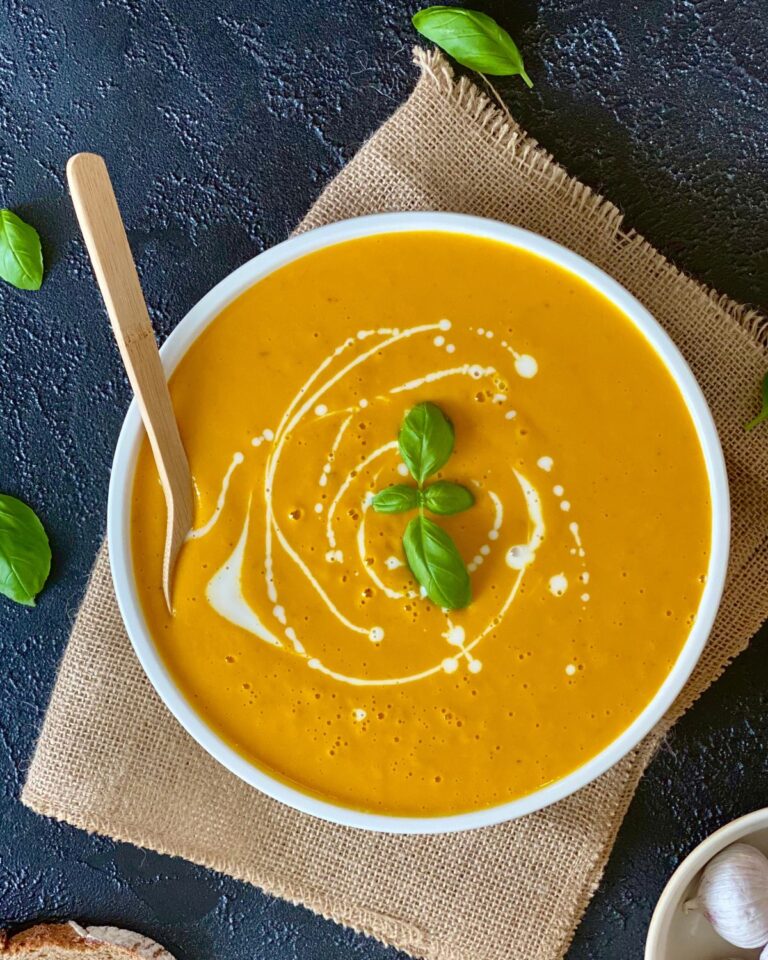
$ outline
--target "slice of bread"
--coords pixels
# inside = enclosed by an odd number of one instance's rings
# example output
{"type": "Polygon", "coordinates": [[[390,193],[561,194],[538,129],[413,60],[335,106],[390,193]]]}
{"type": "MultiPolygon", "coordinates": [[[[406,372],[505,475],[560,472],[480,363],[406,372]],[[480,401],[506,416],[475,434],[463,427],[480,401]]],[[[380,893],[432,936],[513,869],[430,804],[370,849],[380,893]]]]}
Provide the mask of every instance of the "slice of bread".
{"type": "Polygon", "coordinates": [[[0,931],[0,958],[15,958],[19,960],[74,960],[79,957],[83,960],[174,960],[171,954],[158,944],[144,936],[114,927],[102,926],[83,927],[73,922],[52,924],[39,924],[11,936],[0,931]]]}

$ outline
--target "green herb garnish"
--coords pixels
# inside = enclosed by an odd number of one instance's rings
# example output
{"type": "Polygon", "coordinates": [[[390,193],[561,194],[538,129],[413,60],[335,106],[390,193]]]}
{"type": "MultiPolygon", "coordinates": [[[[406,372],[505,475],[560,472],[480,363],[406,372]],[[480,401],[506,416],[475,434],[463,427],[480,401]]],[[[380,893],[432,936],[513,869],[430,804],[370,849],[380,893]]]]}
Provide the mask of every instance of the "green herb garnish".
{"type": "Polygon", "coordinates": [[[762,381],[761,396],[762,394],[762,408],[760,412],[757,416],[747,423],[745,429],[752,430],[761,423],[768,420],[768,371],[762,381]]]}
{"type": "Polygon", "coordinates": [[[412,18],[412,22],[417,31],[445,51],[461,64],[482,74],[501,76],[519,75],[529,88],[534,85],[526,72],[521,54],[508,32],[498,25],[493,18],[481,12],[457,7],[431,6],[417,12],[412,18]]]}
{"type": "Polygon", "coordinates": [[[429,598],[441,608],[459,609],[467,606],[471,600],[471,591],[469,575],[462,558],[449,534],[433,521],[421,514],[409,522],[403,537],[403,544],[409,567],[429,598]]]}
{"type": "Polygon", "coordinates": [[[461,485],[448,481],[437,481],[423,490],[423,503],[426,508],[435,514],[444,515],[451,515],[466,510],[474,504],[474,496],[469,489],[461,485]]]}
{"type": "Polygon", "coordinates": [[[37,595],[42,588],[50,572],[51,554],[49,542],[43,527],[34,510],[13,496],[0,494],[0,593],[22,605],[33,606],[37,595]]]}
{"type": "Polygon", "coordinates": [[[403,536],[403,547],[410,570],[429,598],[441,608],[461,609],[471,602],[471,589],[468,571],[460,554],[449,534],[424,514],[425,509],[439,515],[451,515],[467,509],[475,503],[472,491],[456,483],[440,480],[424,487],[424,481],[443,467],[453,451],[455,436],[452,424],[436,404],[425,402],[413,407],[405,417],[398,436],[398,444],[402,458],[418,485],[397,484],[384,489],[373,498],[372,505],[377,512],[392,514],[418,509],[420,515],[410,521],[403,536]]]}
{"type": "Polygon", "coordinates": [[[43,261],[40,239],[36,230],[8,209],[0,209],[0,278],[20,289],[29,290],[38,290],[41,286],[43,274],[43,261]]]}
{"type": "Polygon", "coordinates": [[[404,420],[399,433],[398,442],[401,455],[411,474],[421,487],[425,479],[438,471],[448,460],[453,450],[455,437],[453,427],[450,422],[435,404],[424,402],[411,409],[404,420]]]}
{"type": "Polygon", "coordinates": [[[416,488],[408,485],[398,484],[389,487],[381,491],[374,497],[373,504],[375,510],[380,513],[391,514],[403,512],[417,507],[421,504],[420,491],[416,488]]]}

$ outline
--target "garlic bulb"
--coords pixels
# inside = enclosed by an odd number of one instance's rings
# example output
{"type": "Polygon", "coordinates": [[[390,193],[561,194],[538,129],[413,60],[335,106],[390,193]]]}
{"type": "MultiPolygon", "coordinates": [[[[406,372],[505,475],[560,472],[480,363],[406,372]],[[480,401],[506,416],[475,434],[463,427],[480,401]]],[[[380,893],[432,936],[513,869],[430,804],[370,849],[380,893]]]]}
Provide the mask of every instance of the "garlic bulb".
{"type": "MultiPolygon", "coordinates": [[[[692,908],[701,908],[718,934],[729,943],[742,948],[756,948],[768,945],[768,859],[754,847],[743,843],[736,843],[717,854],[704,869],[695,900],[687,905],[692,908]]],[[[768,960],[768,952],[764,952],[764,960],[768,960]]]]}

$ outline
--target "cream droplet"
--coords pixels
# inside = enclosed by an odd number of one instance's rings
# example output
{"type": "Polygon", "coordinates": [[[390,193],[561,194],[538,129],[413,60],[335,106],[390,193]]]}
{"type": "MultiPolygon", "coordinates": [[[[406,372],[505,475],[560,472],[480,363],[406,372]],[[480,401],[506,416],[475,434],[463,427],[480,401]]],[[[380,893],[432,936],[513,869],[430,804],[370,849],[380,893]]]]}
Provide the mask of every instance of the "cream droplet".
{"type": "Polygon", "coordinates": [[[515,358],[515,369],[519,376],[528,379],[532,378],[538,373],[538,364],[534,357],[524,354],[515,358]]]}
{"type": "Polygon", "coordinates": [[[458,667],[458,663],[456,659],[451,657],[452,658],[445,658],[442,662],[442,668],[446,673],[450,674],[456,671],[458,667]]]}
{"type": "Polygon", "coordinates": [[[438,325],[440,330],[446,331],[451,329],[451,321],[447,319],[441,319],[438,325]]]}
{"type": "Polygon", "coordinates": [[[409,473],[407,466],[403,463],[399,463],[397,467],[397,471],[400,476],[407,477],[409,473]]]}
{"type": "Polygon", "coordinates": [[[565,673],[570,676],[572,676],[578,671],[575,665],[569,663],[565,668],[565,673]]]}
{"type": "Polygon", "coordinates": [[[369,632],[369,638],[372,642],[377,643],[381,642],[384,637],[384,632],[383,628],[377,626],[372,628],[369,632]]]}
{"type": "Polygon", "coordinates": [[[483,665],[481,661],[477,659],[473,659],[468,665],[468,669],[471,673],[475,674],[479,673],[482,669],[483,665]]]}
{"type": "Polygon", "coordinates": [[[353,716],[354,720],[360,722],[366,719],[367,715],[366,711],[361,708],[357,708],[353,710],[353,716]]]}
{"type": "Polygon", "coordinates": [[[546,472],[551,472],[554,462],[552,457],[547,456],[543,456],[537,460],[537,466],[541,469],[546,472]]]}
{"type": "Polygon", "coordinates": [[[568,582],[566,576],[562,573],[560,573],[551,577],[549,581],[549,591],[555,596],[559,597],[564,595],[568,587],[568,582]]]}
{"type": "Polygon", "coordinates": [[[511,546],[506,555],[506,562],[509,567],[513,569],[520,570],[527,566],[531,562],[532,558],[531,550],[527,544],[511,546]]]}
{"type": "Polygon", "coordinates": [[[318,404],[314,411],[316,415],[320,417],[325,415],[328,411],[327,405],[323,404],[318,404]]]}

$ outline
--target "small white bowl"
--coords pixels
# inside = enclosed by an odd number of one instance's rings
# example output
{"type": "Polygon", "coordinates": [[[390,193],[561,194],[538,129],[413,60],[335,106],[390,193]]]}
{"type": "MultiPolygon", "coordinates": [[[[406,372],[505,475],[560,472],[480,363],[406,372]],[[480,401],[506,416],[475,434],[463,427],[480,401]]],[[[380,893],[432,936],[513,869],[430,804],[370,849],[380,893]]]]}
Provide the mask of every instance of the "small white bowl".
{"type": "Polygon", "coordinates": [[[645,960],[725,960],[736,959],[757,960],[761,949],[744,949],[732,946],[716,934],[706,917],[699,911],[684,912],[683,905],[695,896],[703,867],[720,851],[739,841],[749,843],[768,856],[768,808],[763,808],[733,821],[724,826],[706,839],[683,861],[671,877],[658,902],[652,917],[646,942],[645,960]]]}
{"type": "Polygon", "coordinates": [[[143,434],[138,410],[134,401],[128,412],[117,444],[110,483],[107,524],[112,572],[119,607],[135,652],[155,689],[179,722],[212,756],[247,783],[301,811],[347,826],[398,833],[441,833],[492,825],[536,811],[565,797],[594,780],[634,748],[667,711],[692,672],[707,639],[721,598],[728,558],[730,517],[727,475],[716,429],[703,395],[686,362],[664,330],[632,295],[597,267],[563,247],[531,232],[487,219],[448,213],[396,213],[375,215],[331,224],[292,238],[255,257],[221,281],[179,323],[160,350],[166,372],[170,374],[193,341],[224,307],[259,280],[290,262],[322,248],[353,239],[380,234],[415,231],[439,231],[487,238],[521,248],[556,264],[581,278],[615,304],[645,335],[674,378],[686,402],[699,437],[709,479],[713,511],[712,544],[707,580],[695,622],[674,666],[650,703],[624,732],[596,756],[564,778],[526,796],[492,808],[452,816],[424,818],[386,816],[353,810],[314,798],[276,780],[229,747],[189,705],[166,668],[147,629],[133,575],[130,541],[131,490],[138,451],[143,434]]]}

